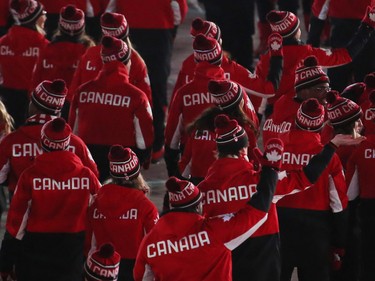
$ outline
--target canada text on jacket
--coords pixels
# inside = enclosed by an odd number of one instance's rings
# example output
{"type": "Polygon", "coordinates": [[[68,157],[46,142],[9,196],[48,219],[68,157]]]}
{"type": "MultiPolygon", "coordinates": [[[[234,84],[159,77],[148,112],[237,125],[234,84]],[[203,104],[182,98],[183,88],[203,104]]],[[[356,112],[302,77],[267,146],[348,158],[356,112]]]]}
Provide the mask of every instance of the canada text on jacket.
{"type": "Polygon", "coordinates": [[[84,91],[79,93],[79,102],[81,103],[85,103],[100,104],[113,106],[120,107],[130,107],[131,98],[129,96],[125,96],[117,94],[110,93],[90,92],[86,92],[84,91]]]}
{"type": "Polygon", "coordinates": [[[199,105],[209,104],[213,104],[215,100],[213,96],[208,92],[206,93],[194,93],[190,95],[184,95],[183,98],[183,104],[185,107],[199,105]]]}
{"type": "Polygon", "coordinates": [[[256,184],[252,184],[248,185],[242,185],[230,187],[224,190],[210,190],[204,193],[203,194],[203,199],[202,203],[205,204],[213,204],[218,203],[235,201],[244,200],[248,200],[257,192],[256,188],[256,184]]]}
{"type": "Polygon", "coordinates": [[[89,178],[85,177],[73,177],[63,181],[58,181],[54,179],[48,178],[33,178],[33,190],[38,191],[53,191],[76,190],[89,190],[90,186],[90,182],[89,178]]]}

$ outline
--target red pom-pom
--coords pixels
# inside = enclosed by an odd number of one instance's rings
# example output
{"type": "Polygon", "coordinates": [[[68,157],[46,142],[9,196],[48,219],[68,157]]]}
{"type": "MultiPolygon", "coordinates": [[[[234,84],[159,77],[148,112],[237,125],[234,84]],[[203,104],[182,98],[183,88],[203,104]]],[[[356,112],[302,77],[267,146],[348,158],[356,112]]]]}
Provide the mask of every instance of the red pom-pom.
{"type": "Polygon", "coordinates": [[[51,86],[51,90],[54,92],[56,92],[60,93],[64,91],[65,91],[66,87],[66,84],[64,80],[60,79],[56,79],[52,82],[51,86]]]}
{"type": "Polygon", "coordinates": [[[181,189],[180,180],[178,178],[174,177],[170,177],[166,182],[166,188],[171,192],[177,192],[181,191],[181,189]]]}
{"type": "Polygon", "coordinates": [[[309,56],[305,58],[304,61],[304,66],[309,67],[313,66],[317,66],[318,65],[317,58],[314,56],[309,56]]]}
{"type": "Polygon", "coordinates": [[[73,5],[67,5],[63,13],[63,17],[66,18],[73,18],[76,14],[77,11],[75,6],[73,5]]]}
{"type": "Polygon", "coordinates": [[[332,90],[328,92],[326,96],[326,100],[329,104],[333,104],[337,99],[340,95],[338,91],[334,90],[332,90]]]}
{"type": "Polygon", "coordinates": [[[230,120],[227,115],[223,114],[218,114],[220,115],[216,116],[214,123],[215,123],[215,127],[218,128],[225,128],[229,125],[230,121],[230,120]]]}
{"type": "Polygon", "coordinates": [[[319,107],[320,105],[317,99],[313,98],[312,98],[308,100],[307,100],[305,104],[304,105],[303,111],[306,112],[313,112],[319,110],[319,107]]]}
{"type": "Polygon", "coordinates": [[[114,42],[113,38],[110,36],[104,36],[102,39],[101,43],[104,47],[109,48],[111,48],[113,46],[114,42]]]}
{"type": "Polygon", "coordinates": [[[364,83],[365,83],[367,88],[375,88],[375,72],[374,72],[367,74],[364,79],[364,83]]]}
{"type": "Polygon", "coordinates": [[[107,243],[105,244],[104,244],[100,247],[99,254],[102,258],[111,258],[113,255],[115,251],[113,244],[107,243]]]}
{"type": "Polygon", "coordinates": [[[203,29],[204,25],[204,21],[200,18],[197,18],[193,20],[192,23],[192,28],[196,30],[200,30],[203,29]]]}
{"type": "Polygon", "coordinates": [[[54,132],[62,132],[65,128],[66,123],[64,119],[62,118],[56,118],[52,121],[51,128],[54,132]]]}
{"type": "Polygon", "coordinates": [[[274,10],[272,11],[271,11],[266,15],[267,21],[272,22],[277,22],[281,20],[282,20],[281,14],[274,10]]]}
{"type": "Polygon", "coordinates": [[[110,158],[114,160],[121,160],[129,158],[129,151],[125,150],[124,149],[121,145],[113,145],[110,149],[110,158]]]}
{"type": "Polygon", "coordinates": [[[373,90],[369,95],[369,99],[372,104],[375,104],[375,90],[373,90]]]}

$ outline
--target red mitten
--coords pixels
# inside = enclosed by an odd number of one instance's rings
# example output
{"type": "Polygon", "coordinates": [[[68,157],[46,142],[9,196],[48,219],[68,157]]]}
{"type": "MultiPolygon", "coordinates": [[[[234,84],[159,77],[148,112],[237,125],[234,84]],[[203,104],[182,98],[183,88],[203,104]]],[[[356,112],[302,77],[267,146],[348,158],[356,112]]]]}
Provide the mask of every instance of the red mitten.
{"type": "Polygon", "coordinates": [[[273,33],[269,35],[268,40],[268,45],[270,52],[271,56],[283,56],[283,46],[282,48],[283,39],[281,35],[277,33],[273,33]]]}
{"type": "Polygon", "coordinates": [[[372,7],[368,6],[364,18],[363,16],[362,22],[367,24],[368,25],[373,28],[375,28],[375,7],[372,7]]]}
{"type": "Polygon", "coordinates": [[[341,270],[340,269],[342,265],[342,260],[344,256],[345,252],[345,249],[341,248],[333,248],[332,251],[332,269],[335,271],[341,270]]]}
{"type": "Polygon", "coordinates": [[[261,152],[257,147],[253,149],[254,155],[255,155],[262,166],[266,166],[271,167],[277,170],[279,170],[281,166],[282,162],[282,156],[284,148],[284,144],[283,143],[280,139],[276,138],[270,138],[264,147],[264,153],[261,152]]]}

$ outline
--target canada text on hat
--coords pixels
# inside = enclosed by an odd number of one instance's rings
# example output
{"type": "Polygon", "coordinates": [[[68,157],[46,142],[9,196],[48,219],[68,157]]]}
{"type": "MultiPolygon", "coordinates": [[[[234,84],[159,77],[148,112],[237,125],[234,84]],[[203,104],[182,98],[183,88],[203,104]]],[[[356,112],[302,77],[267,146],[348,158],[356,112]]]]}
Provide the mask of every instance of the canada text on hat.
{"type": "Polygon", "coordinates": [[[63,7],[60,12],[59,24],[59,28],[61,32],[67,34],[71,36],[80,34],[84,31],[85,27],[85,21],[84,12],[80,9],[77,8],[73,5],[68,5],[64,7],[63,7]]]}
{"type": "Polygon", "coordinates": [[[311,98],[304,101],[299,108],[297,112],[296,121],[295,119],[296,124],[300,129],[314,132],[318,131],[323,127],[325,114],[324,107],[320,104],[318,100],[314,98],[311,98]]]}
{"type": "Polygon", "coordinates": [[[359,105],[352,101],[348,99],[341,97],[337,91],[329,91],[326,96],[327,104],[326,109],[327,107],[327,115],[330,122],[333,126],[344,126],[358,119],[362,116],[362,111],[359,105]]]}
{"type": "Polygon", "coordinates": [[[10,8],[12,12],[17,18],[21,24],[26,24],[34,22],[41,16],[44,9],[44,8],[40,2],[33,0],[12,0],[10,4],[10,8]]]}
{"type": "Polygon", "coordinates": [[[266,18],[270,25],[272,31],[278,33],[284,38],[288,37],[295,34],[295,33],[298,29],[300,24],[298,17],[294,14],[290,12],[284,11],[271,10],[266,16],[266,18]]]}
{"type": "Polygon", "coordinates": [[[101,17],[101,27],[103,35],[105,35],[115,37],[119,39],[123,39],[129,36],[129,27],[126,19],[124,15],[116,13],[112,13],[106,12],[101,17]]]}
{"type": "Polygon", "coordinates": [[[101,42],[102,46],[101,47],[101,51],[102,61],[105,63],[113,61],[120,61],[124,63],[125,65],[130,59],[131,51],[127,43],[121,40],[111,36],[104,36],[101,42]]]}
{"type": "Polygon", "coordinates": [[[169,200],[172,207],[177,208],[184,208],[192,206],[196,204],[201,201],[202,195],[198,188],[193,184],[189,181],[181,180],[175,177],[170,177],[166,183],[166,187],[169,193],[169,200]]]}
{"type": "Polygon", "coordinates": [[[318,64],[317,60],[315,56],[308,56],[303,60],[303,65],[297,68],[295,74],[295,91],[299,91],[303,89],[312,87],[319,84],[325,83],[329,83],[329,78],[323,70],[318,64]]]}
{"type": "Polygon", "coordinates": [[[112,177],[117,178],[123,178],[127,180],[133,179],[137,177],[140,171],[140,165],[139,160],[135,153],[129,148],[125,148],[120,145],[113,145],[110,149],[108,156],[110,168],[110,173],[112,177]]]}
{"type": "Polygon", "coordinates": [[[71,130],[70,126],[67,124],[63,118],[56,118],[51,120],[44,124],[41,131],[41,143],[42,147],[45,151],[49,151],[66,150],[70,144],[71,130]]]}
{"type": "Polygon", "coordinates": [[[212,38],[207,37],[202,34],[200,34],[195,37],[193,44],[194,54],[194,58],[196,62],[200,62],[205,61],[215,65],[220,65],[222,60],[222,50],[221,46],[218,42],[218,41],[212,38]]]}
{"type": "Polygon", "coordinates": [[[195,38],[198,34],[202,34],[206,36],[207,37],[213,38],[220,42],[221,38],[221,33],[220,28],[213,22],[200,19],[202,18],[197,18],[192,21],[192,23],[190,33],[193,38],[195,38]]]}
{"type": "Polygon", "coordinates": [[[220,108],[224,110],[231,108],[238,105],[243,98],[243,94],[242,89],[237,83],[231,81],[223,80],[210,80],[208,84],[208,90],[214,98],[214,103],[220,108]]]}
{"type": "Polygon", "coordinates": [[[54,114],[54,115],[58,114],[61,110],[64,104],[67,91],[66,85],[64,80],[61,79],[57,79],[53,81],[46,80],[40,83],[31,94],[31,100],[36,107],[41,110],[49,114],[54,114]]]}
{"type": "Polygon", "coordinates": [[[116,281],[118,278],[120,261],[121,257],[118,252],[116,252],[112,244],[107,243],[102,245],[98,251],[96,251],[89,256],[84,266],[85,272],[85,277],[90,281],[102,281],[107,280],[116,281]]]}
{"type": "Polygon", "coordinates": [[[223,114],[219,114],[215,119],[214,123],[215,125],[216,140],[217,146],[218,151],[221,152],[231,154],[239,151],[243,148],[248,146],[248,138],[246,133],[244,129],[239,125],[237,121],[233,119],[229,119],[227,115],[223,114]]]}

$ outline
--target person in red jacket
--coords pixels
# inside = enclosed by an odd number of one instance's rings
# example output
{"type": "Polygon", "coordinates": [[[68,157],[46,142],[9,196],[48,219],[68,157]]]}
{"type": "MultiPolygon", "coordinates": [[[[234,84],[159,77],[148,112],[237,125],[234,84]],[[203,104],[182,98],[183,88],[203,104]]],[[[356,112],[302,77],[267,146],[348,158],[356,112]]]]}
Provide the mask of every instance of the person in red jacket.
{"type": "MultiPolygon", "coordinates": [[[[24,125],[19,128],[5,137],[0,144],[0,183],[8,182],[8,189],[11,197],[15,190],[18,179],[24,170],[33,164],[36,157],[43,153],[40,143],[40,131],[45,123],[59,116],[64,102],[67,91],[65,81],[57,79],[52,81],[46,80],[39,84],[31,94],[31,100],[29,104],[29,117],[24,125]]],[[[70,138],[70,143],[68,150],[76,154],[81,160],[83,164],[91,170],[94,174],[98,176],[98,172],[97,167],[85,143],[76,135],[72,134],[70,138]]]]}
{"type": "MultiPolygon", "coordinates": [[[[61,9],[60,14],[58,30],[56,30],[51,41],[44,50],[40,52],[39,56],[34,69],[32,78],[31,89],[34,89],[41,81],[46,80],[61,79],[65,81],[67,85],[70,85],[74,72],[81,57],[88,47],[94,46],[94,41],[85,34],[85,16],[83,11],[72,5],[67,5],[61,9]]],[[[68,116],[68,110],[63,111],[63,116],[66,120],[68,116]]]]}
{"type": "MultiPolygon", "coordinates": [[[[249,275],[255,280],[278,281],[280,277],[281,266],[279,232],[277,215],[275,203],[285,196],[304,190],[316,182],[329,163],[336,149],[336,145],[344,144],[341,140],[357,143],[358,140],[353,140],[347,136],[339,136],[342,140],[334,139],[331,143],[326,145],[316,157],[312,159],[306,167],[287,172],[278,166],[279,174],[279,180],[266,221],[255,233],[232,252],[233,280],[247,280],[249,275]],[[288,177],[299,171],[302,180],[287,184],[283,181],[291,181],[288,177]]],[[[235,120],[230,120],[224,115],[219,115],[215,120],[215,124],[217,136],[216,140],[218,153],[218,158],[210,167],[206,177],[197,187],[204,193],[203,212],[210,217],[238,211],[251,198],[257,193],[256,185],[259,180],[259,173],[246,158],[247,145],[245,141],[244,130],[240,128],[235,120]]],[[[283,154],[277,155],[277,144],[282,141],[275,142],[271,138],[265,145],[265,153],[272,157],[275,165],[282,160],[283,154]]],[[[263,159],[259,158],[261,163],[263,159]]]]}
{"type": "Polygon", "coordinates": [[[62,118],[56,118],[43,125],[40,138],[42,148],[46,152],[36,158],[32,166],[25,170],[19,179],[13,199],[9,209],[6,227],[6,232],[1,249],[1,273],[11,272],[11,268],[7,267],[12,260],[15,249],[16,251],[16,269],[17,280],[70,280],[75,281],[82,280],[82,271],[83,251],[86,223],[86,215],[89,203],[100,188],[100,184],[97,178],[81,161],[74,153],[67,151],[70,141],[71,129],[62,118]],[[18,244],[18,251],[14,248],[18,244]]]}
{"type": "Polygon", "coordinates": [[[282,138],[282,134],[287,134],[291,129],[295,121],[295,118],[299,107],[302,102],[310,98],[314,98],[318,99],[320,103],[324,105],[326,102],[326,94],[330,89],[329,78],[318,63],[316,56],[310,56],[305,58],[300,66],[296,69],[295,74],[294,86],[295,90],[295,96],[283,95],[275,104],[273,108],[273,112],[265,121],[263,125],[263,140],[264,142],[271,138],[277,137],[282,138]]]}
{"type": "Polygon", "coordinates": [[[0,54],[0,96],[6,106],[7,110],[15,120],[15,127],[17,128],[24,123],[27,113],[27,108],[29,101],[28,93],[31,83],[33,69],[40,53],[44,49],[48,43],[43,34],[41,28],[46,20],[44,8],[38,1],[32,0],[11,0],[10,7],[15,19],[20,23],[14,25],[9,29],[7,34],[0,38],[1,51],[0,54]]]}
{"type": "MultiPolygon", "coordinates": [[[[346,177],[349,190],[351,190],[353,194],[358,194],[360,202],[359,207],[359,214],[361,234],[361,256],[360,260],[361,264],[361,280],[366,281],[374,280],[373,279],[375,275],[374,266],[373,266],[375,262],[373,252],[374,247],[375,247],[373,238],[375,234],[374,222],[375,208],[375,195],[373,185],[373,179],[372,175],[375,167],[375,158],[374,154],[375,148],[375,131],[372,126],[372,130],[368,131],[366,135],[367,139],[354,149],[346,165],[346,177]]],[[[372,91],[369,97],[370,106],[369,107],[365,114],[369,116],[368,118],[375,122],[375,91],[372,91]]]]}
{"type": "MultiPolygon", "coordinates": [[[[282,264],[280,281],[290,281],[294,268],[297,268],[298,279],[302,281],[313,280],[329,281],[331,269],[338,270],[343,257],[346,240],[347,226],[347,207],[348,201],[346,184],[340,159],[336,152],[322,174],[312,187],[304,192],[288,195],[277,202],[277,209],[280,227],[281,260],[282,264]]],[[[323,106],[313,97],[302,102],[298,110],[292,129],[283,140],[285,145],[282,163],[282,169],[288,171],[299,169],[307,165],[310,159],[323,148],[319,132],[323,128],[325,120],[325,111],[323,106]]]]}
{"type": "MultiPolygon", "coordinates": [[[[129,38],[129,26],[127,20],[122,14],[114,13],[104,13],[100,18],[101,32],[103,35],[115,37],[124,41],[131,47],[131,67],[129,73],[129,79],[130,83],[142,90],[148,97],[150,104],[152,104],[152,98],[149,78],[146,65],[139,53],[133,48],[129,38]]],[[[103,64],[100,52],[101,52],[101,46],[97,45],[87,49],[84,55],[82,56],[76,69],[68,92],[67,101],[71,102],[78,87],[83,84],[95,78],[101,69],[103,64]]]]}
{"type": "Polygon", "coordinates": [[[114,246],[110,243],[106,243],[101,245],[99,249],[91,254],[87,259],[84,265],[85,273],[85,277],[84,281],[118,281],[119,272],[120,266],[120,261],[121,257],[119,253],[115,250],[114,246]]]}
{"type": "MultiPolygon", "coordinates": [[[[301,37],[300,22],[296,15],[290,12],[282,11],[272,11],[267,14],[267,19],[273,32],[276,32],[283,36],[283,47],[284,59],[283,72],[278,90],[276,91],[276,95],[267,100],[268,107],[265,113],[266,118],[271,114],[274,103],[281,97],[285,95],[292,97],[295,95],[294,86],[294,80],[295,70],[299,67],[302,60],[309,56],[315,56],[320,66],[325,68],[334,67],[349,63],[357,56],[371,36],[374,30],[375,24],[373,15],[375,8],[372,8],[365,14],[356,34],[349,41],[345,48],[330,49],[316,48],[302,42],[301,37]]],[[[259,77],[263,78],[267,76],[269,65],[269,57],[266,52],[260,59],[256,67],[256,72],[259,77]]]]}
{"type": "Polygon", "coordinates": [[[98,166],[101,181],[104,181],[109,175],[108,152],[111,145],[118,144],[132,148],[140,159],[141,164],[148,168],[153,140],[153,132],[151,107],[145,93],[129,83],[129,74],[131,50],[126,42],[114,37],[104,36],[102,40],[102,47],[101,54],[104,65],[95,79],[88,82],[79,87],[70,108],[69,122],[75,133],[83,139],[88,146],[98,166]]]}
{"type": "Polygon", "coordinates": [[[157,208],[146,196],[150,189],[140,173],[140,166],[139,159],[130,148],[124,148],[119,145],[115,145],[110,148],[108,156],[110,169],[110,173],[112,182],[102,186],[89,210],[88,214],[89,224],[92,229],[92,239],[90,238],[92,249],[104,243],[112,243],[121,257],[118,281],[133,281],[133,269],[138,249],[143,238],[152,228],[158,220],[159,216],[157,208]]]}
{"type": "MultiPolygon", "coordinates": [[[[247,89],[246,90],[257,112],[261,104],[262,97],[266,98],[273,96],[278,86],[278,80],[275,81],[268,76],[266,80],[260,79],[256,73],[252,73],[247,69],[229,58],[224,49],[221,65],[222,69],[223,67],[225,79],[238,83],[247,89]]],[[[208,37],[214,38],[222,45],[221,31],[219,26],[214,23],[214,22],[202,20],[201,18],[197,18],[192,21],[190,35],[194,38],[199,34],[203,34],[208,37]]],[[[172,95],[171,100],[172,101],[175,94],[179,88],[188,83],[193,79],[195,68],[198,61],[195,57],[194,54],[189,55],[183,62],[176,81],[172,95]]],[[[268,35],[265,42],[268,42],[268,35]]],[[[275,41],[273,37],[270,41],[275,41]]],[[[270,42],[266,44],[269,46],[270,42]]],[[[281,48],[281,42],[279,42],[280,46],[281,48]]]]}
{"type": "Polygon", "coordinates": [[[178,164],[180,173],[183,177],[188,179],[195,184],[197,184],[204,179],[210,166],[217,159],[216,142],[216,136],[214,122],[216,116],[220,114],[226,114],[231,118],[236,120],[239,125],[243,127],[247,134],[248,142],[248,153],[246,154],[252,163],[257,162],[252,152],[253,148],[257,146],[258,127],[257,118],[249,103],[249,101],[244,89],[236,83],[224,80],[210,80],[208,86],[209,93],[213,96],[215,106],[209,108],[202,112],[187,128],[188,137],[180,160],[178,164]]]}
{"type": "Polygon", "coordinates": [[[165,119],[168,104],[167,95],[167,83],[171,68],[171,60],[174,40],[178,27],[185,19],[188,9],[186,0],[161,0],[157,1],[151,0],[140,0],[136,2],[131,0],[110,0],[106,11],[119,13],[125,15],[130,27],[130,36],[135,48],[144,60],[147,66],[151,85],[153,105],[152,109],[154,118],[153,121],[155,136],[153,146],[153,153],[152,158],[154,163],[163,158],[164,152],[164,141],[165,119]]]}

